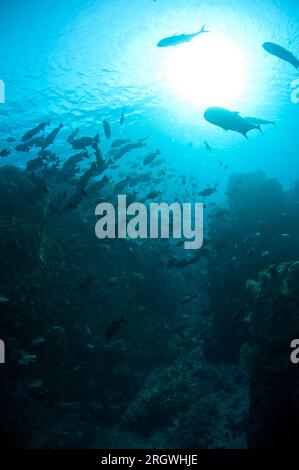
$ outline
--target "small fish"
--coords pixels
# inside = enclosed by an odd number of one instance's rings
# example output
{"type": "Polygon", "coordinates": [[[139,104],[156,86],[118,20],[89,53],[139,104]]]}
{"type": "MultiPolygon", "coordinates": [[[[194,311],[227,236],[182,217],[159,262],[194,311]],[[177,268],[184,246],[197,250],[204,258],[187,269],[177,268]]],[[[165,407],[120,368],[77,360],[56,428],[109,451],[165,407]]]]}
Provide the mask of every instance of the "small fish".
{"type": "Polygon", "coordinates": [[[129,152],[136,149],[142,148],[146,145],[142,142],[138,141],[137,143],[131,143],[127,144],[120,148],[118,152],[114,155],[114,160],[118,160],[119,159],[124,155],[129,152]]]}
{"type": "Polygon", "coordinates": [[[161,48],[166,47],[175,46],[192,41],[195,37],[204,33],[208,33],[210,31],[205,30],[205,25],[203,25],[201,29],[197,32],[193,34],[183,34],[179,35],[175,34],[173,36],[164,38],[158,42],[157,47],[161,48]]]}
{"type": "Polygon", "coordinates": [[[105,332],[105,338],[106,342],[108,340],[116,334],[123,325],[127,323],[126,317],[122,316],[117,320],[112,321],[110,325],[107,328],[105,332]]]}
{"type": "Polygon", "coordinates": [[[156,160],[150,164],[151,169],[152,168],[155,168],[159,166],[164,163],[165,163],[165,160],[163,159],[158,159],[160,160],[156,160]]]}
{"type": "Polygon", "coordinates": [[[217,190],[216,187],[212,188],[213,187],[207,187],[207,188],[203,190],[200,193],[199,191],[199,195],[203,197],[207,197],[213,194],[218,191],[217,190]]]}
{"type": "Polygon", "coordinates": [[[103,171],[105,166],[105,162],[100,148],[98,143],[94,147],[96,160],[97,164],[97,165],[99,172],[101,172],[103,171]]]}
{"type": "Polygon", "coordinates": [[[149,137],[147,135],[146,137],[140,138],[136,141],[139,143],[143,143],[147,140],[148,140],[149,137]]]}
{"type": "Polygon", "coordinates": [[[8,138],[7,138],[6,142],[11,143],[16,142],[16,139],[14,137],[10,137],[8,138]]]}
{"type": "Polygon", "coordinates": [[[16,151],[21,152],[27,152],[33,148],[34,147],[41,147],[44,141],[42,137],[36,137],[23,143],[19,144],[15,147],[16,151]]]}
{"type": "Polygon", "coordinates": [[[67,139],[67,142],[72,143],[72,142],[76,137],[78,134],[80,130],[79,128],[76,128],[69,136],[67,139]]]}
{"type": "Polygon", "coordinates": [[[79,153],[68,158],[64,163],[62,167],[63,170],[74,167],[79,163],[85,159],[89,158],[88,152],[87,151],[83,151],[79,153]]]}
{"type": "Polygon", "coordinates": [[[117,148],[122,146],[128,143],[130,143],[130,139],[117,139],[119,140],[115,140],[111,145],[111,148],[117,148]]]}
{"type": "Polygon", "coordinates": [[[125,109],[123,106],[122,113],[120,119],[120,126],[122,126],[124,124],[125,120],[125,109]]]}
{"type": "Polygon", "coordinates": [[[69,199],[64,206],[62,210],[65,214],[66,213],[70,212],[77,208],[81,203],[84,197],[87,195],[83,188],[79,188],[69,199]]]}
{"type": "Polygon", "coordinates": [[[64,192],[58,195],[55,200],[51,201],[50,205],[49,203],[48,214],[50,215],[62,212],[61,207],[62,209],[62,203],[66,200],[68,195],[67,191],[64,191],[64,192]]]}
{"type": "Polygon", "coordinates": [[[161,192],[159,191],[154,190],[149,193],[148,194],[145,199],[147,200],[148,199],[155,199],[161,195],[161,192]]]}
{"type": "Polygon", "coordinates": [[[104,133],[107,139],[110,139],[111,135],[111,128],[109,122],[105,119],[103,122],[104,133]]]}
{"type": "Polygon", "coordinates": [[[5,149],[4,149],[0,151],[0,157],[5,158],[3,157],[7,157],[11,154],[11,150],[5,149]]]}
{"type": "Polygon", "coordinates": [[[95,150],[96,148],[100,143],[100,137],[99,133],[97,133],[94,138],[94,142],[93,147],[95,150]]]}
{"type": "Polygon", "coordinates": [[[268,251],[262,251],[261,256],[264,257],[268,257],[270,254],[270,252],[268,251]]]}
{"type": "Polygon", "coordinates": [[[289,239],[291,237],[290,234],[286,233],[283,233],[279,234],[280,237],[285,239],[289,239]]]}
{"type": "Polygon", "coordinates": [[[45,164],[45,158],[43,157],[35,157],[37,158],[28,161],[26,167],[26,171],[32,171],[44,166],[45,164]]]}
{"type": "Polygon", "coordinates": [[[98,193],[102,190],[105,185],[109,183],[109,178],[106,176],[104,176],[101,180],[97,181],[88,187],[87,192],[88,190],[88,194],[98,193]]]}
{"type": "Polygon", "coordinates": [[[40,124],[34,128],[25,133],[21,139],[22,143],[31,139],[37,134],[42,131],[48,126],[50,125],[50,121],[46,122],[44,122],[40,124]]]}
{"type": "Polygon", "coordinates": [[[212,148],[211,147],[207,141],[204,141],[204,144],[206,148],[209,152],[212,152],[212,148]]]}
{"type": "Polygon", "coordinates": [[[82,137],[78,139],[73,139],[71,142],[72,148],[75,150],[84,150],[87,148],[85,147],[93,146],[95,143],[95,138],[89,137],[82,137]]]}
{"type": "Polygon", "coordinates": [[[117,183],[115,185],[113,191],[115,195],[120,193],[127,185],[129,182],[129,178],[127,175],[125,178],[121,180],[117,183]]]}
{"type": "Polygon", "coordinates": [[[139,183],[145,183],[151,181],[152,177],[150,172],[146,173],[138,174],[135,176],[135,175],[130,177],[129,183],[129,187],[133,187],[137,185],[139,183]]]}
{"type": "Polygon", "coordinates": [[[281,59],[282,60],[287,62],[294,66],[297,70],[299,67],[299,61],[291,52],[277,44],[269,42],[267,42],[263,44],[263,46],[264,50],[270,54],[275,56],[281,59]]]}
{"type": "Polygon", "coordinates": [[[61,122],[57,128],[56,128],[45,137],[43,138],[41,147],[43,150],[45,149],[52,144],[53,144],[58,134],[63,127],[63,125],[61,122]]]}
{"type": "Polygon", "coordinates": [[[62,169],[58,170],[58,174],[56,180],[57,183],[70,182],[79,172],[80,171],[78,167],[76,165],[75,167],[71,167],[64,169],[62,169]]]}
{"type": "Polygon", "coordinates": [[[175,265],[176,268],[181,269],[186,267],[189,266],[190,263],[188,259],[181,259],[183,260],[178,260],[175,265]]]}
{"type": "Polygon", "coordinates": [[[144,157],[143,163],[145,166],[149,165],[156,159],[158,155],[161,155],[161,153],[159,149],[156,152],[148,154],[145,158],[144,157]]]}
{"type": "Polygon", "coordinates": [[[90,179],[99,175],[99,172],[97,162],[93,162],[86,172],[81,176],[79,181],[78,184],[79,188],[84,189],[86,188],[88,184],[90,179]]]}

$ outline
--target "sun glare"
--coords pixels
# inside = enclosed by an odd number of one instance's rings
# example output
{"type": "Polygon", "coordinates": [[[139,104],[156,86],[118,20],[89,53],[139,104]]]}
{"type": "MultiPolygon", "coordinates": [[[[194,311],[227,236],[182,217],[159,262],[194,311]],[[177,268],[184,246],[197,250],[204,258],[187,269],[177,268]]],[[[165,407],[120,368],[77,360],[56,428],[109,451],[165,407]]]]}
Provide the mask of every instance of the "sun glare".
{"type": "Polygon", "coordinates": [[[206,34],[194,39],[191,43],[178,46],[171,49],[165,63],[165,70],[164,70],[166,82],[178,97],[195,105],[203,107],[214,106],[233,107],[244,92],[247,73],[246,68],[246,62],[239,47],[236,45],[225,36],[219,35],[217,36],[206,34]]]}

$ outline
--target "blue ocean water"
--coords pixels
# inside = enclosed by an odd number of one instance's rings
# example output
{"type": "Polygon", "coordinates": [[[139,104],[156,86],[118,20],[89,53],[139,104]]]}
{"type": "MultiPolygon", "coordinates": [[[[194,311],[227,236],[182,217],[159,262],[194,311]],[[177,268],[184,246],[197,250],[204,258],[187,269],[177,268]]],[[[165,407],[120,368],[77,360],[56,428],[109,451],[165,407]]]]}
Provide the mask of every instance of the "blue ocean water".
{"type": "MultiPolygon", "coordinates": [[[[229,171],[265,170],[269,176],[277,176],[285,185],[298,176],[297,151],[298,106],[291,102],[291,82],[299,76],[292,66],[269,55],[261,48],[265,41],[276,42],[298,54],[298,23],[299,6],[297,1],[234,1],[136,0],[71,0],[64,2],[53,0],[20,2],[20,1],[1,2],[1,77],[6,87],[6,103],[0,106],[1,139],[13,134],[17,137],[42,120],[51,118],[53,123],[62,121],[65,127],[54,144],[61,156],[67,151],[64,144],[66,133],[79,126],[83,135],[95,133],[101,126],[102,118],[109,118],[115,138],[121,137],[150,136],[150,147],[161,150],[169,168],[173,167],[186,174],[191,173],[200,176],[202,183],[225,183],[229,171]],[[204,122],[203,113],[208,106],[224,106],[248,116],[256,116],[276,122],[276,126],[266,127],[264,138],[259,132],[252,132],[248,142],[242,136],[224,132],[204,122]],[[195,38],[192,43],[175,48],[160,49],[155,46],[161,38],[177,33],[191,33],[199,30],[204,23],[211,33],[195,38]],[[126,112],[126,125],[119,129],[118,122],[123,105],[126,112]],[[208,154],[203,145],[204,140],[214,149],[212,155],[208,154]],[[228,172],[219,167],[219,159],[229,166],[228,172]]],[[[14,154],[11,160],[23,167],[28,158],[25,154],[14,154]]]]}
{"type": "Polygon", "coordinates": [[[298,371],[289,359],[290,343],[298,334],[299,226],[298,103],[293,99],[299,70],[265,51],[264,42],[275,42],[299,57],[299,0],[175,0],[0,0],[1,39],[0,78],[5,88],[5,102],[0,104],[0,310],[0,337],[5,343],[7,356],[0,393],[0,441],[9,447],[74,448],[269,448],[297,446],[298,422],[298,371]],[[205,202],[204,244],[202,250],[188,251],[176,240],[98,240],[94,234],[96,203],[105,199],[114,203],[120,191],[139,201],[205,202]],[[222,107],[249,116],[273,122],[248,132],[247,140],[242,134],[218,128],[205,120],[204,113],[208,107],[222,107]],[[45,140],[23,152],[16,149],[26,131],[47,120],[52,123],[38,135],[46,136],[62,122],[63,127],[46,151],[46,157],[39,153],[45,140]],[[66,140],[78,128],[78,138],[99,134],[101,142],[91,141],[78,171],[72,163],[62,170],[62,165],[81,150],[66,140]],[[157,48],[158,41],[169,36],[198,33],[204,24],[208,31],[177,47],[157,48]],[[112,142],[122,139],[146,143],[116,160],[112,142]],[[144,165],[144,157],[159,150],[160,166],[144,165]],[[93,155],[101,150],[105,164],[96,166],[93,155]],[[103,192],[92,184],[108,176],[103,192]],[[111,124],[111,138],[104,135],[103,120],[111,124]],[[202,194],[209,187],[212,194],[202,194]]]}

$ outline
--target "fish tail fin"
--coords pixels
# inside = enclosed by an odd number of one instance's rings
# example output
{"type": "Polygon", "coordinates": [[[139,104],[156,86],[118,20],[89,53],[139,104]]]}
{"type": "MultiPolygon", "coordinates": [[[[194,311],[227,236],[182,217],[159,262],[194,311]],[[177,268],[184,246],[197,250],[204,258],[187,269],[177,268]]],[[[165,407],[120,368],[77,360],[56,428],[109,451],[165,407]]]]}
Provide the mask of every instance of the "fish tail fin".
{"type": "Polygon", "coordinates": [[[205,29],[205,25],[203,25],[198,34],[206,33],[210,32],[209,31],[205,29]]]}

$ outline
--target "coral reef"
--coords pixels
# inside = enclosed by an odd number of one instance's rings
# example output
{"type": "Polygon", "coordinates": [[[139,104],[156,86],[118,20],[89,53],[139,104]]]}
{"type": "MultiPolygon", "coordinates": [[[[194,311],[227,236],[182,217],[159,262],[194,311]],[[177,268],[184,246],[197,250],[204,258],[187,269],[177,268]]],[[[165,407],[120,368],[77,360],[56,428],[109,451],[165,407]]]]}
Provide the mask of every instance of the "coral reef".
{"type": "Polygon", "coordinates": [[[298,369],[290,362],[290,345],[292,340],[298,337],[299,329],[299,261],[283,263],[277,266],[272,265],[260,273],[256,286],[252,283],[246,284],[252,293],[254,301],[249,319],[249,344],[243,345],[241,352],[242,361],[246,364],[250,375],[250,413],[248,437],[250,447],[268,448],[285,447],[295,447],[298,439],[299,405],[298,397],[299,383],[298,369]]]}

